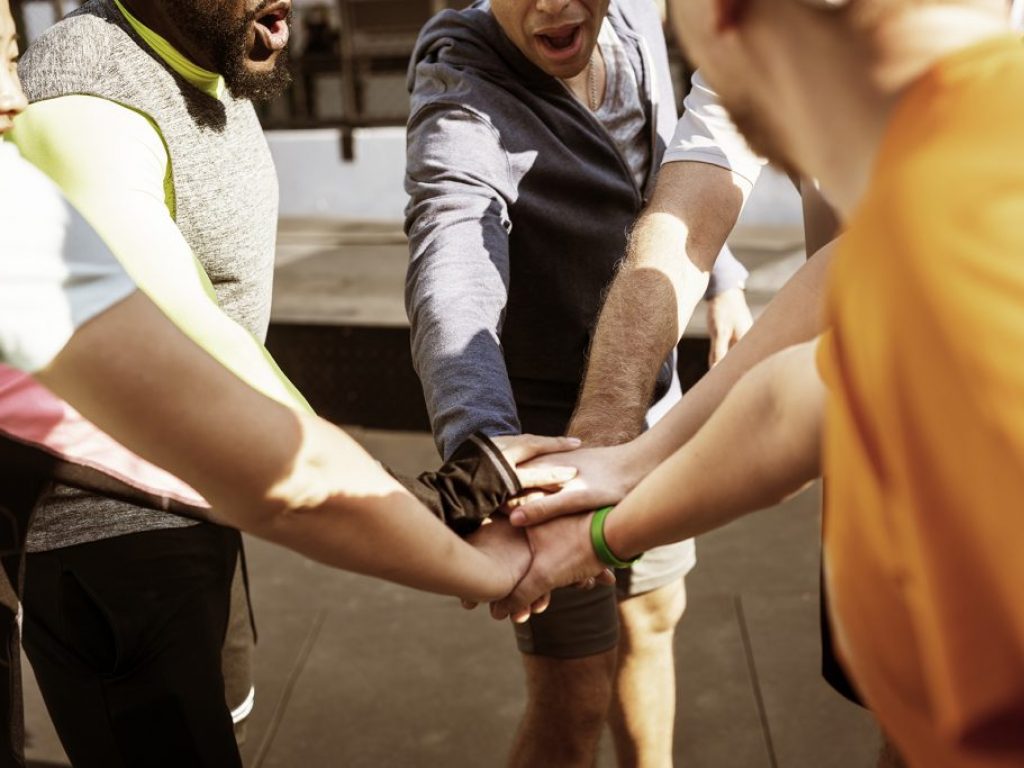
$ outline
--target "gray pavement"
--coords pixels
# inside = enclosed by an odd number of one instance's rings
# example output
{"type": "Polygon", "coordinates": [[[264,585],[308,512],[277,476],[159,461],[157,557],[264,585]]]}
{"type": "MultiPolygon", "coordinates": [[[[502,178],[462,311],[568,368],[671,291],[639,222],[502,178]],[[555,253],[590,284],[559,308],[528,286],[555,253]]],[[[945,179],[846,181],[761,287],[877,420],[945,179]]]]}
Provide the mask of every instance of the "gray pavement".
{"type": "MultiPolygon", "coordinates": [[[[522,671],[510,629],[479,612],[464,612],[455,601],[332,570],[262,542],[247,541],[260,640],[256,671],[256,703],[242,753],[250,768],[407,767],[484,768],[501,765],[524,704],[522,671]]],[[[818,606],[818,498],[816,486],[784,504],[735,523],[698,541],[699,565],[687,580],[688,607],[675,642],[678,667],[675,764],[683,768],[866,768],[873,766],[879,738],[869,715],[834,694],[819,677],[818,606]]],[[[394,225],[286,222],[282,228],[274,321],[402,325],[401,278],[406,253],[394,225]]],[[[734,244],[739,257],[755,268],[749,285],[753,302],[760,307],[803,257],[792,231],[740,232],[734,244]]],[[[424,434],[356,429],[354,435],[372,454],[399,471],[413,473],[437,465],[431,438],[424,434]]],[[[26,702],[30,760],[37,767],[67,764],[30,675],[26,673],[26,702]]],[[[613,766],[611,744],[605,735],[599,766],[613,766]]]]}

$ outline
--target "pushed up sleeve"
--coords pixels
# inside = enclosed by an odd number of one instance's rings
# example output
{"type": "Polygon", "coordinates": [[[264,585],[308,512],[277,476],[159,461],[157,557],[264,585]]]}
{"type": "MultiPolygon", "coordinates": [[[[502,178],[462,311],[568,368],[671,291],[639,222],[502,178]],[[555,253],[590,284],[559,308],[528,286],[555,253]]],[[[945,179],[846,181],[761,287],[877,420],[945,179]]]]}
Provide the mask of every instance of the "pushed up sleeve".
{"type": "Polygon", "coordinates": [[[684,100],[684,110],[670,144],[664,155],[663,163],[687,161],[709,163],[726,169],[745,179],[753,187],[767,161],[753,153],[715,94],[698,71],[692,76],[690,92],[684,100]]]}
{"type": "Polygon", "coordinates": [[[499,449],[484,435],[477,433],[461,444],[438,471],[423,473],[414,479],[393,474],[414,496],[455,532],[463,536],[470,534],[507,501],[522,491],[515,469],[507,462],[499,449]]]}

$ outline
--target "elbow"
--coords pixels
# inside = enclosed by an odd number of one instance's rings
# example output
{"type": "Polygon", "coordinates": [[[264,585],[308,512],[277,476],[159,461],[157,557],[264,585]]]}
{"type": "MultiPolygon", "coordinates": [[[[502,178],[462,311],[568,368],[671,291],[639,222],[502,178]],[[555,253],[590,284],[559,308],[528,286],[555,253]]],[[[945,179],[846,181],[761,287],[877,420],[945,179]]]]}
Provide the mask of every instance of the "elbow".
{"type": "Polygon", "coordinates": [[[764,438],[764,450],[776,454],[775,465],[782,498],[792,495],[820,476],[825,393],[814,362],[814,343],[807,343],[785,349],[759,364],[736,386],[746,388],[755,403],[752,414],[760,414],[762,428],[758,431],[764,438]]]}

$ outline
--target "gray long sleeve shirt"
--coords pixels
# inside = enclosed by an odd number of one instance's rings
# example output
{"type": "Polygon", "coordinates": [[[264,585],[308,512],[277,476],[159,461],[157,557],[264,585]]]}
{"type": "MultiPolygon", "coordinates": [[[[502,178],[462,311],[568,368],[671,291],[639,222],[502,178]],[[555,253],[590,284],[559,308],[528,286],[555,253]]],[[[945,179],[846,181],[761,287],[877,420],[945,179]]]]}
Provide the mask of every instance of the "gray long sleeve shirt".
{"type": "MultiPolygon", "coordinates": [[[[436,441],[446,457],[472,433],[561,432],[568,423],[584,373],[585,357],[603,298],[626,248],[627,233],[654,186],[653,172],[640,190],[606,129],[560,82],[537,68],[510,42],[482,0],[466,10],[440,13],[422,30],[410,70],[412,107],[408,130],[406,187],[410,197],[405,219],[411,254],[405,302],[411,323],[414,364],[421,379],[436,441]]],[[[625,48],[640,87],[651,140],[651,167],[657,169],[677,121],[661,24],[653,5],[643,0],[612,0],[608,19],[625,48]]],[[[715,287],[720,291],[740,284],[747,274],[729,254],[717,260],[715,287]]],[[[662,367],[655,398],[676,397],[674,355],[662,367]]]]}

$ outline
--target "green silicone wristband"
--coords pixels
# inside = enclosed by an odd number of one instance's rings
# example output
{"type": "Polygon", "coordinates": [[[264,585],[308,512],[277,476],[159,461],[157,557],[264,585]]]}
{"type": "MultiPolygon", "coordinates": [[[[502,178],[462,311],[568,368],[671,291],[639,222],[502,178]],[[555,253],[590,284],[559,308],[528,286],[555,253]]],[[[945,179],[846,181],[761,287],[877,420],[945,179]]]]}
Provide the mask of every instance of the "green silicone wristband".
{"type": "Polygon", "coordinates": [[[641,554],[629,561],[622,560],[613,553],[605,540],[604,529],[605,520],[615,507],[609,506],[595,512],[592,518],[590,528],[591,542],[596,555],[601,562],[613,568],[620,569],[630,567],[640,559],[641,554]]]}

